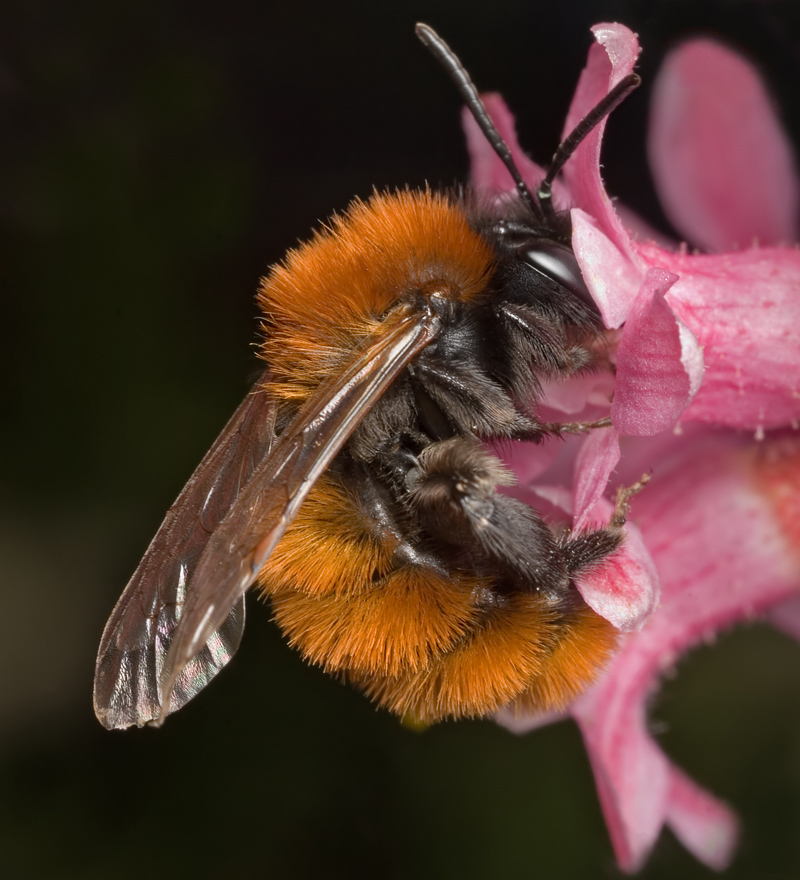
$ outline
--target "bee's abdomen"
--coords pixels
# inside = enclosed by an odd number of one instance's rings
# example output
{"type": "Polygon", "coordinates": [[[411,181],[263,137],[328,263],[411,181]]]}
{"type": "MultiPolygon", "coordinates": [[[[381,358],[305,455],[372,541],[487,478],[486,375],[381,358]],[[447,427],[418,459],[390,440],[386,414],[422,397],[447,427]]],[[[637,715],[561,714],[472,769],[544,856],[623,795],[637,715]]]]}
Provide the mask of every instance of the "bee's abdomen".
{"type": "Polygon", "coordinates": [[[392,521],[349,490],[337,476],[329,473],[318,483],[258,580],[272,599],[275,618],[289,640],[310,662],[349,678],[386,709],[430,723],[448,717],[483,716],[515,701],[540,711],[562,707],[593,680],[612,654],[615,642],[613,627],[585,606],[576,592],[567,608],[540,591],[513,589],[492,573],[451,565],[424,550],[402,553],[408,540],[398,519],[392,521]]]}
{"type": "Polygon", "coordinates": [[[490,579],[466,572],[451,572],[437,567],[435,560],[421,552],[403,552],[405,542],[392,523],[372,521],[358,500],[331,474],[320,479],[258,579],[271,598],[276,620],[289,639],[308,660],[330,671],[364,675],[402,675],[425,668],[434,659],[452,648],[469,632],[479,617],[478,594],[489,586],[490,579]]]}

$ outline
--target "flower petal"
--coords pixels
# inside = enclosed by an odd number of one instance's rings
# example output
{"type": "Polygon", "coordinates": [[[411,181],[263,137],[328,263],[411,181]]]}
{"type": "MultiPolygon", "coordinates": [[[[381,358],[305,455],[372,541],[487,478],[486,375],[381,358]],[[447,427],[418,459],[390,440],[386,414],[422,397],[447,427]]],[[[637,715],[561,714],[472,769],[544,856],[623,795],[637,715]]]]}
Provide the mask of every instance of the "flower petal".
{"type": "MultiPolygon", "coordinates": [[[[640,629],[654,610],[659,599],[659,579],[656,567],[637,527],[630,522],[625,526],[626,537],[621,549],[606,559],[598,567],[575,575],[575,584],[587,605],[621,631],[631,631],[640,629]]],[[[597,527],[609,521],[614,507],[606,500],[602,499],[585,518],[597,527]]]]}
{"type": "Polygon", "coordinates": [[[564,712],[553,711],[534,714],[517,712],[513,706],[501,709],[494,716],[495,722],[512,733],[518,735],[524,735],[542,727],[569,718],[568,714],[564,712]]]}
{"type": "Polygon", "coordinates": [[[638,258],[634,261],[628,255],[627,248],[620,249],[587,212],[576,208],[571,211],[573,230],[573,249],[584,279],[601,313],[605,326],[609,328],[618,328],[624,323],[640,288],[643,275],[646,270],[646,263],[638,258]]]}
{"type": "Polygon", "coordinates": [[[655,83],[651,100],[648,152],[656,186],[665,211],[676,228],[690,241],[710,251],[723,251],[751,245],[755,239],[766,245],[797,241],[800,193],[792,150],[775,114],[770,96],[755,68],[739,54],[709,39],[694,39],[669,53],[655,83]]]}
{"type": "Polygon", "coordinates": [[[594,774],[601,806],[618,863],[623,870],[634,873],[641,866],[657,839],[666,818],[670,781],[669,765],[665,757],[646,732],[644,705],[635,700],[619,699],[619,695],[601,688],[595,688],[578,701],[573,711],[580,728],[594,774]]]}
{"type": "Polygon", "coordinates": [[[614,428],[595,431],[587,437],[581,447],[576,464],[575,486],[574,491],[576,516],[573,528],[577,530],[587,529],[592,511],[603,495],[607,486],[609,478],[620,459],[619,435],[614,428]]]}
{"type": "Polygon", "coordinates": [[[562,378],[544,379],[541,383],[541,394],[538,408],[540,413],[545,409],[552,409],[561,415],[568,414],[572,416],[586,411],[587,407],[599,407],[607,412],[613,397],[614,385],[614,376],[608,371],[593,373],[581,373],[566,380],[562,378]]]}
{"type": "Polygon", "coordinates": [[[652,244],[638,244],[638,249],[647,262],[680,276],[666,297],[670,306],[696,337],[702,349],[706,367],[702,386],[684,417],[733,427],[755,429],[788,425],[800,420],[800,251],[793,249],[757,249],[715,256],[668,252],[652,244]]]}
{"type": "MultiPolygon", "coordinates": [[[[586,66],[581,75],[566,121],[562,137],[567,137],[574,128],[605,96],[619,81],[632,71],[639,53],[638,39],[629,29],[619,24],[602,24],[592,28],[597,43],[591,46],[586,66]]],[[[606,120],[602,120],[587,136],[564,167],[563,175],[575,204],[593,217],[597,226],[627,260],[636,265],[637,258],[629,237],[614,209],[600,176],[600,148],[606,120]]]]}
{"type": "Polygon", "coordinates": [[[667,304],[665,294],[678,278],[661,269],[650,269],[627,319],[617,353],[617,369],[615,395],[611,410],[613,424],[620,433],[639,436],[652,435],[672,427],[697,393],[703,374],[703,357],[696,339],[667,304]]]}
{"type": "Polygon", "coordinates": [[[647,638],[658,657],[675,657],[681,650],[741,618],[756,614],[800,591],[800,559],[791,525],[795,513],[785,513],[780,501],[771,494],[777,468],[782,482],[790,479],[789,492],[800,490],[800,441],[796,437],[774,442],[747,443],[739,436],[715,431],[677,443],[672,459],[659,464],[649,485],[636,499],[636,520],[657,563],[662,582],[662,606],[647,626],[647,638]]]}
{"type": "Polygon", "coordinates": [[[768,612],[767,617],[774,627],[780,630],[792,638],[800,642],[800,596],[794,596],[776,606],[768,612]]]}
{"type": "Polygon", "coordinates": [[[493,444],[494,451],[502,460],[504,464],[514,474],[516,486],[525,487],[551,467],[561,452],[560,444],[552,441],[538,444],[530,442],[501,440],[493,444]]]}
{"type": "Polygon", "coordinates": [[[628,233],[635,241],[655,243],[667,250],[676,250],[680,244],[672,238],[658,230],[623,203],[616,201],[614,205],[615,209],[628,233]]]}
{"type": "Polygon", "coordinates": [[[676,439],[672,459],[659,468],[649,486],[637,498],[636,519],[657,565],[662,582],[661,605],[641,632],[628,636],[615,660],[595,688],[576,703],[572,710],[583,731],[617,855],[626,871],[638,868],[656,836],[655,822],[667,821],[698,857],[715,867],[726,862],[736,837],[732,818],[722,805],[695,789],[674,768],[670,768],[645,731],[645,705],[659,678],[688,647],[732,624],[800,593],[800,553],[794,536],[800,528],[800,507],[795,500],[800,488],[800,439],[795,437],[771,443],[746,443],[734,434],[695,433],[687,443],[676,439]]]}
{"type": "Polygon", "coordinates": [[[601,806],[609,830],[617,861],[622,869],[631,873],[640,869],[657,839],[663,825],[667,824],[686,847],[701,861],[720,871],[728,865],[734,853],[738,836],[738,820],[728,807],[698,786],[666,758],[647,732],[641,703],[622,703],[606,713],[598,706],[598,700],[610,696],[602,691],[589,693],[576,707],[575,713],[594,772],[601,806]]]}
{"type": "Polygon", "coordinates": [[[715,870],[720,871],[728,867],[734,855],[739,835],[739,823],[736,816],[729,807],[699,787],[674,765],[670,765],[670,779],[666,817],[666,822],[681,841],[698,859],[715,870]]]}

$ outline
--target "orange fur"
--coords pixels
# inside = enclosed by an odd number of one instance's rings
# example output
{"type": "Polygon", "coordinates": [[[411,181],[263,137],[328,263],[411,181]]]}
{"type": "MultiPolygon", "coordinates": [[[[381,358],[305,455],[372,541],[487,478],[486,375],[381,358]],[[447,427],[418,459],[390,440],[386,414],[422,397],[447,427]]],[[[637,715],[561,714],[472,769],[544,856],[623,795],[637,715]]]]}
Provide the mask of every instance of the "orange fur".
{"type": "Polygon", "coordinates": [[[474,596],[480,579],[463,575],[444,576],[433,571],[406,566],[375,583],[367,593],[349,598],[308,596],[298,592],[284,591],[273,597],[273,608],[276,620],[293,646],[297,647],[309,661],[322,666],[329,672],[342,670],[361,675],[409,675],[426,668],[467,633],[479,617],[474,596]]]}
{"type": "Polygon", "coordinates": [[[391,193],[376,193],[366,202],[355,200],[343,215],[337,216],[309,241],[288,252],[284,262],[274,267],[259,289],[258,302],[264,313],[267,334],[260,351],[275,375],[269,390],[281,398],[302,399],[352,357],[352,351],[366,335],[379,329],[382,315],[396,303],[435,287],[451,298],[469,299],[483,289],[492,270],[492,251],[486,241],[470,228],[464,208],[446,194],[408,190],[391,193]]]}
{"type": "Polygon", "coordinates": [[[345,486],[328,473],[319,480],[258,578],[263,592],[272,596],[275,618],[291,642],[308,660],[333,671],[346,668],[367,673],[397,674],[417,669],[460,639],[477,616],[475,596],[489,581],[458,571],[445,576],[432,569],[408,566],[392,571],[392,555],[400,540],[386,529],[377,534],[345,486]]]}
{"type": "Polygon", "coordinates": [[[535,594],[519,594],[510,598],[510,606],[488,610],[481,622],[466,639],[414,675],[361,678],[359,682],[366,693],[391,711],[427,724],[450,717],[485,716],[516,700],[515,707],[530,712],[539,712],[562,708],[594,680],[611,655],[615,644],[614,628],[584,605],[568,622],[558,619],[543,598],[535,594]]]}
{"type": "Polygon", "coordinates": [[[357,595],[371,588],[375,575],[380,576],[390,571],[392,555],[399,542],[398,538],[387,532],[373,534],[356,501],[339,481],[326,474],[316,483],[287,532],[274,551],[259,576],[260,587],[267,593],[289,589],[316,596],[337,595],[357,595]]]}
{"type": "Polygon", "coordinates": [[[570,702],[596,680],[617,649],[619,635],[614,626],[581,603],[559,623],[558,639],[544,666],[542,674],[533,678],[512,707],[514,711],[527,714],[553,710],[564,710],[570,702]]]}

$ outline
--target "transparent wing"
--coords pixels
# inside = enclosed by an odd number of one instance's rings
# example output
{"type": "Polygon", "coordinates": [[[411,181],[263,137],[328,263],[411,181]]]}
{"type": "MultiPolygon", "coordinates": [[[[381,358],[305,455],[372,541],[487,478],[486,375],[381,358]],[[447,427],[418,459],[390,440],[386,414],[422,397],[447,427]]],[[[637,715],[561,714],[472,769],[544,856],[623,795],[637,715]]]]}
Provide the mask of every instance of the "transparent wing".
{"type": "MultiPolygon", "coordinates": [[[[275,407],[269,395],[261,389],[269,377],[266,371],[234,414],[169,511],[145,555],[115,607],[104,630],[97,658],[94,686],[94,706],[98,719],[109,729],[140,725],[160,715],[159,687],[164,663],[186,600],[187,587],[212,534],[217,529],[274,444],[275,407]]],[[[206,685],[231,658],[240,644],[245,618],[243,597],[229,608],[227,616],[210,629],[204,643],[176,680],[172,700],[172,710],[180,708],[206,685]]]]}
{"type": "Polygon", "coordinates": [[[161,675],[161,709],[158,724],[180,705],[187,670],[192,669],[212,633],[217,632],[253,582],[295,516],[306,495],[374,403],[415,356],[437,336],[440,321],[430,307],[385,320],[381,332],[366,342],[343,372],[316,391],[277,440],[270,454],[258,465],[247,487],[240,493],[226,517],[211,536],[189,584],[182,612],[161,675]]]}

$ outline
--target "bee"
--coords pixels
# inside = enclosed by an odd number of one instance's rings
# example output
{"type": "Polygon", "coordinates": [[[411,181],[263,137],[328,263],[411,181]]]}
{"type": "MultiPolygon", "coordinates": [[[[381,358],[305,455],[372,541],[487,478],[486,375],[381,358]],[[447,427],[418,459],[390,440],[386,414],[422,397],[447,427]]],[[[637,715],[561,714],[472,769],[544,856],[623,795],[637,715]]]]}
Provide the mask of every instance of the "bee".
{"type": "Polygon", "coordinates": [[[515,181],[516,194],[501,204],[468,192],[384,191],[351,206],[270,270],[258,292],[265,334],[259,351],[267,366],[173,505],[109,618],[101,640],[94,683],[95,714],[107,729],[161,723],[207,685],[238,649],[245,621],[244,594],[254,586],[271,600],[276,622],[305,659],[354,683],[383,708],[428,723],[448,717],[485,716],[512,702],[538,711],[561,707],[593,681],[615,650],[614,628],[583,602],[573,578],[617,552],[623,540],[628,498],[638,487],[621,491],[608,527],[575,534],[549,525],[537,511],[499,490],[513,481],[487,442],[534,441],[603,428],[610,420],[561,424],[543,421],[536,409],[543,381],[570,377],[598,366],[603,324],[571,250],[569,216],[556,213],[550,200],[553,180],[580,142],[640,81],[632,73],[602,100],[561,144],[535,196],[528,188],[460,61],[430,26],[417,25],[417,34],[453,79],[463,100],[515,181]]]}

